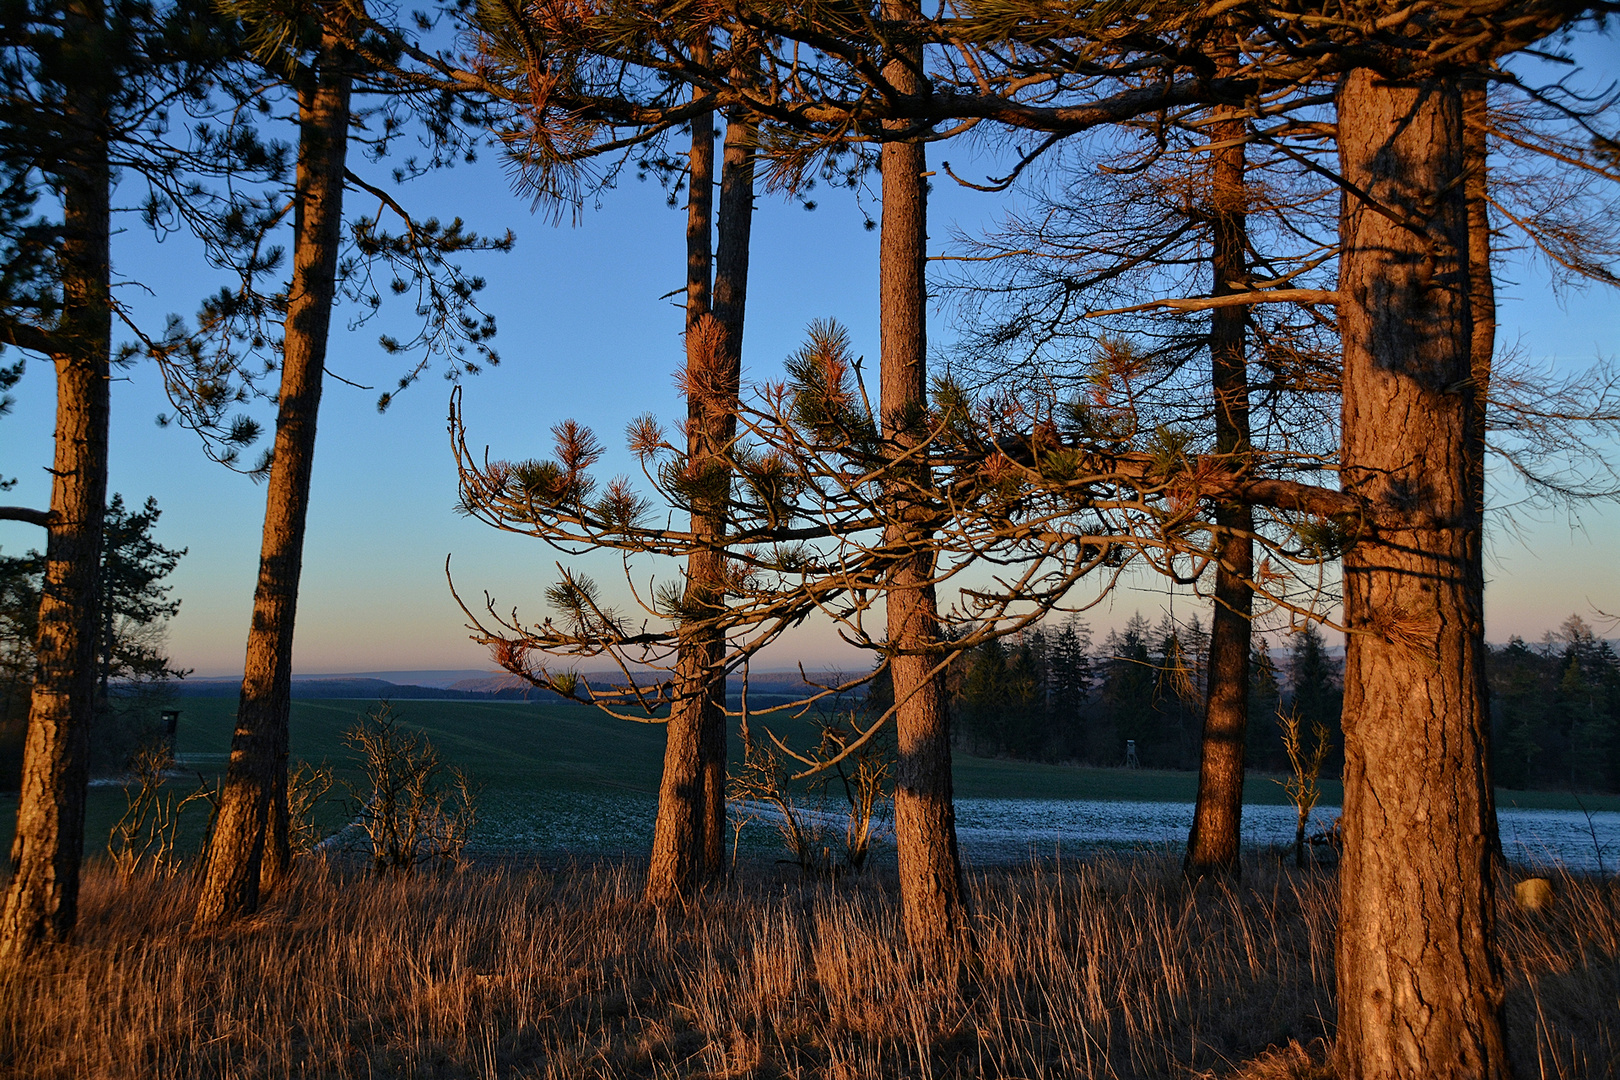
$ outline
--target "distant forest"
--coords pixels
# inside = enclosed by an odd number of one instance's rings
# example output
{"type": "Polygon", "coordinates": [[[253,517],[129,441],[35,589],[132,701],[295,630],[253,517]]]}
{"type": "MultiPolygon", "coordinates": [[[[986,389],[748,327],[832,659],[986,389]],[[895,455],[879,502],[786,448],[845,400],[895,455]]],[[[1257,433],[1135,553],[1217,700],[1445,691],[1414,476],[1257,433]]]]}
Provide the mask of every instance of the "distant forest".
{"type": "MultiPolygon", "coordinates": [[[[1075,617],[1055,627],[1037,628],[1016,639],[990,639],[956,665],[950,678],[954,740],[963,751],[981,755],[1114,766],[1125,762],[1126,740],[1135,740],[1142,767],[1193,770],[1198,764],[1209,632],[1198,616],[1179,622],[1166,615],[1154,626],[1139,614],[1096,647],[1084,622],[1075,617]]],[[[1516,636],[1505,645],[1488,649],[1487,665],[1493,720],[1493,779],[1499,787],[1620,791],[1620,656],[1577,615],[1533,645],[1516,636]]],[[[1256,648],[1252,657],[1246,758],[1251,769],[1285,771],[1286,767],[1278,715],[1296,713],[1307,727],[1320,720],[1333,740],[1328,768],[1342,766],[1342,660],[1329,652],[1315,624],[1281,639],[1279,649],[1256,648]]]]}

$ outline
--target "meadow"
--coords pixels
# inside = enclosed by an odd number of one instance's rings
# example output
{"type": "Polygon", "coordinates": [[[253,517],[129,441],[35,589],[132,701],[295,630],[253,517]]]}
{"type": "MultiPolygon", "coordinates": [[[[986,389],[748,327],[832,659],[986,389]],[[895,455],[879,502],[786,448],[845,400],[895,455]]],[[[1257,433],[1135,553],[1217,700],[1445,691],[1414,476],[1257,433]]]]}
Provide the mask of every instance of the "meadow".
{"type": "MultiPolygon", "coordinates": [[[[651,816],[647,801],[656,797],[664,743],[663,726],[616,720],[591,709],[574,705],[476,701],[410,700],[392,706],[403,722],[423,729],[448,760],[465,768],[482,787],[486,819],[500,821],[536,800],[557,808],[575,796],[622,795],[622,814],[651,816]]],[[[1192,802],[1197,792],[1193,773],[1033,763],[956,754],[953,766],[956,794],[963,799],[1078,799],[1151,802],[1192,802]]],[[[299,699],[292,703],[291,742],[293,759],[330,764],[339,780],[360,780],[341,733],[380,703],[363,699],[299,699]]],[[[235,698],[183,697],[176,746],[183,770],[212,780],[222,773],[228,754],[236,705],[235,698]]],[[[86,823],[86,854],[92,858],[104,855],[108,833],[126,806],[122,786],[104,781],[91,788],[86,823]]],[[[1620,811],[1620,796],[1498,790],[1498,805],[1535,809],[1620,811]]],[[[1275,777],[1257,774],[1249,776],[1244,800],[1251,805],[1282,805],[1287,801],[1275,777]]],[[[318,813],[326,828],[340,826],[350,812],[340,786],[318,813]]],[[[0,794],[0,844],[8,847],[15,814],[16,794],[0,794]]],[[[602,850],[602,844],[563,837],[541,838],[539,845],[574,851],[602,850]]],[[[181,844],[194,847],[202,835],[203,815],[195,811],[187,820],[181,844]]],[[[1324,778],[1322,806],[1338,806],[1343,796],[1336,780],[1324,778]]],[[[178,776],[170,781],[177,790],[196,785],[196,780],[178,776]]],[[[734,741],[733,756],[740,759],[742,746],[734,741]]]]}
{"type": "MultiPolygon", "coordinates": [[[[880,872],[826,883],[754,865],[682,907],[657,910],[641,902],[639,869],[603,861],[549,872],[518,864],[476,867],[446,876],[374,877],[318,859],[302,859],[293,878],[258,915],[214,934],[189,931],[195,886],[189,875],[120,879],[100,864],[87,875],[76,944],[47,954],[0,985],[0,1072],[15,1079],[152,1077],[653,1078],[1204,1078],[1320,1080],[1331,1030],[1336,887],[1332,871],[1297,871],[1266,855],[1248,859],[1241,882],[1188,887],[1175,858],[1107,857],[969,875],[974,956],[964,968],[923,970],[906,954],[894,883],[880,872]]],[[[1537,914],[1500,904],[1510,1041],[1519,1077],[1567,1080],[1620,1076],[1620,891],[1612,881],[1561,879],[1552,909],[1537,914]]]]}
{"type": "MultiPolygon", "coordinates": [[[[191,873],[118,875],[101,852],[124,796],[118,786],[93,787],[87,868],[76,940],[0,981],[0,1073],[23,1080],[78,1076],[522,1078],[1243,1077],[1253,1080],[1322,1080],[1332,1031],[1336,880],[1331,866],[1296,870],[1271,850],[1248,853],[1241,881],[1188,886],[1174,852],[1105,852],[970,871],[974,959],[959,970],[923,970],[905,951],[892,868],[882,863],[860,875],[815,880],[763,857],[747,857],[687,907],[657,911],[639,900],[643,860],[552,851],[499,858],[486,851],[456,872],[376,877],[348,855],[301,857],[290,880],[257,915],[212,934],[189,930],[197,884],[191,873]]],[[[1611,879],[1563,876],[1550,911],[1520,911],[1504,876],[1500,912],[1512,1049],[1522,1078],[1620,1077],[1620,885],[1611,879]]],[[[484,782],[483,805],[493,819],[527,799],[582,797],[599,811],[603,791],[623,794],[625,815],[650,816],[661,757],[662,728],[621,722],[572,706],[408,701],[398,711],[484,782]]],[[[1186,800],[1194,795],[1191,775],[1027,764],[965,757],[956,762],[963,798],[1186,800]]],[[[375,702],[309,699],[293,703],[295,756],[330,762],[352,777],[340,733],[375,702]]],[[[177,738],[183,763],[215,774],[225,762],[234,702],[188,698],[177,738]]],[[[1277,802],[1277,785],[1256,776],[1250,796],[1277,802]]],[[[335,800],[325,811],[331,825],[349,811],[335,800]]]]}

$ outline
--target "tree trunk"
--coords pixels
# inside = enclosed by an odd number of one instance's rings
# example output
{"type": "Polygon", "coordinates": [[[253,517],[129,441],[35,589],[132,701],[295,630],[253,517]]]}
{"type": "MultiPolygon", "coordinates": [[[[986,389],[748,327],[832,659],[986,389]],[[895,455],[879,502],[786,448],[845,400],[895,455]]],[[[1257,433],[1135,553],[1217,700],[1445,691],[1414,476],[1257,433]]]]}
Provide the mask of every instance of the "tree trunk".
{"type": "MultiPolygon", "coordinates": [[[[652,853],[644,895],[649,902],[662,903],[688,896],[698,884],[705,860],[704,715],[709,706],[713,643],[688,630],[677,641],[676,698],[666,728],[666,743],[652,853]]],[[[706,344],[704,325],[710,314],[713,239],[714,114],[706,113],[693,118],[688,183],[686,348],[689,386],[697,386],[705,365],[706,344]]],[[[698,551],[688,558],[687,602],[697,600],[697,592],[712,575],[712,554],[698,551]]],[[[701,401],[689,391],[688,453],[694,463],[701,457],[701,401]]],[[[693,50],[706,60],[709,49],[704,43],[693,50]]],[[[700,521],[694,507],[693,522],[695,531],[700,521]]]]}
{"type": "Polygon", "coordinates": [[[352,80],[344,48],[328,33],[314,67],[299,73],[300,146],[297,167],[293,282],[289,296],[273,461],[269,477],[260,566],[235,733],[195,923],[210,926],[256,910],[262,886],[277,877],[287,863],[287,764],[292,648],[316,431],[342,227],[342,202],[352,80]]]}
{"type": "MultiPolygon", "coordinates": [[[[1215,509],[1217,560],[1198,793],[1185,862],[1189,876],[1238,873],[1245,761],[1251,639],[1253,544],[1252,510],[1244,503],[1220,502],[1215,509]]],[[[1235,109],[1222,109],[1225,116],[1212,126],[1211,205],[1213,296],[1246,290],[1247,256],[1244,121],[1235,109]]],[[[1213,310],[1210,343],[1217,452],[1238,468],[1246,468],[1249,445],[1249,407],[1246,371],[1246,307],[1213,310]]]]}
{"type": "MultiPolygon", "coordinates": [[[[709,113],[693,126],[688,233],[687,382],[689,468],[705,480],[705,491],[692,502],[692,529],[715,546],[688,557],[685,604],[692,613],[721,609],[725,602],[725,537],[731,471],[724,457],[735,434],[754,190],[755,128],[741,113],[727,117],[712,292],[710,286],[713,171],[713,116],[709,113]]],[[[726,803],[728,728],[725,715],[724,638],[722,631],[699,625],[682,631],[677,662],[677,700],[671,712],[657,826],[646,894],[648,901],[665,902],[691,893],[703,876],[722,873],[726,865],[726,803]]],[[[733,42],[732,78],[748,78],[749,54],[733,42]]]]}
{"type": "MultiPolygon", "coordinates": [[[[885,545],[913,544],[917,554],[896,564],[885,585],[885,603],[899,755],[895,792],[895,827],[903,917],[908,941],[919,956],[931,961],[955,953],[966,932],[964,892],[954,824],[949,723],[942,677],[928,674],[938,659],[939,630],[930,541],[911,524],[921,508],[910,508],[912,485],[926,486],[926,474],[903,478],[886,486],[891,522],[884,530],[885,545]]],[[[885,437],[899,452],[927,438],[915,419],[927,406],[926,335],[926,159],[923,141],[886,142],[881,150],[882,204],[880,241],[881,409],[885,437]]],[[[916,94],[923,88],[912,64],[920,64],[920,49],[901,47],[906,59],[893,59],[883,73],[901,93],[916,94]]],[[[893,21],[920,17],[912,0],[885,0],[883,16],[893,21]]]]}
{"type": "MultiPolygon", "coordinates": [[[[1475,405],[1468,434],[1469,484],[1475,512],[1482,524],[1485,506],[1488,406],[1496,333],[1496,314],[1488,194],[1488,100],[1484,79],[1469,79],[1463,87],[1464,135],[1468,229],[1469,295],[1471,323],[1470,355],[1475,405]]],[[[1503,856],[1494,800],[1494,785],[1487,776],[1486,790],[1490,850],[1499,863],[1503,856]]],[[[1490,692],[1483,663],[1476,671],[1477,711],[1488,720],[1490,713],[1490,692]]],[[[1471,539],[1471,572],[1483,584],[1483,527],[1471,539]]],[[[1476,631],[1482,656],[1485,648],[1485,630],[1481,603],[1476,631]]],[[[1485,766],[1488,771],[1491,763],[1487,752],[1485,766]]]]}
{"type": "Polygon", "coordinates": [[[1336,962],[1339,1015],[1336,1055],[1345,1080],[1508,1077],[1502,1016],[1503,978],[1495,951],[1494,890],[1489,851],[1488,718],[1479,711],[1481,583],[1475,559],[1481,520],[1471,484],[1470,439],[1477,407],[1472,381],[1467,208],[1464,190],[1464,131],[1460,94],[1454,81],[1390,82],[1362,69],[1342,80],[1338,107],[1341,173],[1353,190],[1345,196],[1339,313],[1343,352],[1343,486],[1371,503],[1374,520],[1344,558],[1344,607],[1349,631],[1344,679],[1345,788],[1341,910],[1336,962]]]}
{"type": "MultiPolygon", "coordinates": [[[[20,961],[43,944],[66,941],[74,927],[83,846],[90,722],[96,685],[98,587],[107,479],[111,326],[110,267],[110,171],[106,130],[107,102],[98,80],[90,78],[66,95],[66,129],[76,140],[57,171],[63,199],[63,234],[59,252],[62,304],[52,357],[57,373],[57,412],[45,570],[36,641],[37,668],[32,694],[11,863],[13,872],[0,914],[0,961],[20,961]]],[[[106,29],[100,3],[67,4],[64,43],[69,69],[92,70],[106,29]]]]}
{"type": "MultiPolygon", "coordinates": [[[[754,194],[756,128],[741,111],[728,116],[724,144],[712,313],[721,330],[720,367],[715,392],[724,399],[712,417],[709,438],[711,454],[728,448],[736,433],[737,420],[735,410],[740,389],[741,350],[743,344],[754,194]]],[[[724,651],[723,637],[712,631],[713,671],[703,721],[704,800],[703,829],[704,862],[710,874],[724,871],[726,858],[726,793],[729,727],[725,713],[725,679],[720,668],[724,651]]],[[[725,508],[722,504],[704,527],[717,536],[726,530],[725,508]]],[[[725,602],[719,576],[710,587],[716,604],[725,602]]],[[[733,65],[733,78],[745,77],[742,62],[733,65]]],[[[715,571],[724,571],[718,560],[715,571]]]]}

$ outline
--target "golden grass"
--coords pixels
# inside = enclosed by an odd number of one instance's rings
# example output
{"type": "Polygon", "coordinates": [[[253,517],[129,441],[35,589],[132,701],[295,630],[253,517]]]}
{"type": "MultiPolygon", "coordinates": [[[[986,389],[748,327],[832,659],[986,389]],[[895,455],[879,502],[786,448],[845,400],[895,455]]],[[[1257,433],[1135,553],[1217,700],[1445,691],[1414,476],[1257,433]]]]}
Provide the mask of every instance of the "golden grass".
{"type": "MultiPolygon", "coordinates": [[[[78,942],[0,981],[0,1075],[11,1077],[981,1077],[1319,1077],[1332,1015],[1333,876],[1254,861],[1241,885],[1187,888],[1174,861],[1148,856],[974,876],[976,963],[950,979],[916,972],[904,952],[892,882],[807,884],[756,869],[684,910],[659,913],[640,903],[637,873],[600,865],[557,874],[483,867],[444,878],[374,879],[309,862],[259,917],[219,934],[191,935],[192,886],[187,878],[120,880],[103,866],[87,873],[78,942]]],[[[1538,915],[1503,909],[1503,939],[1511,985],[1509,1012],[1521,1077],[1611,1076],[1620,1055],[1620,902],[1613,884],[1562,880],[1554,907],[1538,915]]]]}

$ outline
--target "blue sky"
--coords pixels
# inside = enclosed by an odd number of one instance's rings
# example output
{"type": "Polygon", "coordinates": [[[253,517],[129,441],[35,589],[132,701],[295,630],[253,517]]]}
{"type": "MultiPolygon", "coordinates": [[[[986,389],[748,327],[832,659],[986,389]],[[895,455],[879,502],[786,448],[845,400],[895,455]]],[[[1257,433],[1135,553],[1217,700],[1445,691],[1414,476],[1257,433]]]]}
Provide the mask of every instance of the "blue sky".
{"type": "MultiPolygon", "coordinates": [[[[662,296],[684,283],[684,211],[668,209],[658,186],[628,178],[572,226],[555,227],[531,214],[497,167],[483,163],[411,185],[411,203],[423,213],[461,214],[480,230],[517,232],[516,252],[468,260],[491,281],[484,302],[500,319],[501,365],[465,382],[469,442],[503,458],[546,454],[551,424],[570,416],[592,425],[616,453],[604,472],[634,472],[619,437],[626,421],[647,410],[671,417],[679,406],[671,376],[681,361],[681,312],[662,296]]],[[[502,606],[537,611],[540,591],[555,575],[555,554],[535,540],[505,535],[454,515],[455,477],[445,431],[448,385],[430,376],[399,397],[385,416],[374,410],[376,393],[329,380],[322,406],[295,659],[301,673],[489,666],[482,651],[468,641],[442,575],[448,553],[464,597],[489,589],[502,606]]],[[[155,495],[163,512],[159,539],[190,550],[171,580],[184,606],[171,625],[170,650],[175,661],[204,675],[240,673],[262,522],[264,488],[207,461],[191,433],[153,423],[167,407],[155,370],[138,365],[114,385],[111,484],[130,504],[155,495]]],[[[757,377],[771,376],[813,318],[836,317],[850,329],[857,350],[876,360],[876,239],[848,192],[821,192],[816,212],[763,195],[755,225],[745,365],[757,377]]],[[[1574,522],[1564,513],[1516,511],[1512,529],[1500,514],[1492,518],[1487,613],[1490,638],[1537,637],[1572,612],[1620,611],[1620,515],[1613,506],[1590,506],[1574,522]]],[[[1620,297],[1599,287],[1554,296],[1539,268],[1513,266],[1501,286],[1501,341],[1565,370],[1620,353],[1620,297]]],[[[115,257],[121,273],[153,290],[125,294],[155,326],[169,310],[189,314],[212,280],[196,251],[177,239],[158,246],[133,228],[115,238],[115,257]]],[[[55,384],[47,363],[31,357],[13,414],[0,421],[0,472],[22,478],[6,502],[45,505],[55,384]]],[[[377,326],[347,331],[339,317],[329,367],[351,381],[387,389],[401,366],[376,346],[377,326]]],[[[936,249],[955,225],[971,232],[998,212],[998,201],[944,183],[938,184],[931,231],[936,249]]],[[[1154,618],[1166,599],[1156,584],[1140,580],[1088,615],[1099,636],[1140,609],[1154,618]]],[[[810,628],[776,658],[848,665],[855,661],[824,628],[810,628]]],[[[37,529],[0,522],[0,549],[15,554],[42,542],[37,529]]],[[[1611,37],[1596,48],[1597,57],[1620,59],[1611,37]]],[[[960,172],[971,155],[953,146],[948,155],[960,172]]],[[[949,326],[940,320],[930,332],[936,344],[948,339],[949,326]]],[[[613,563],[594,566],[604,582],[620,573],[613,563]]]]}

